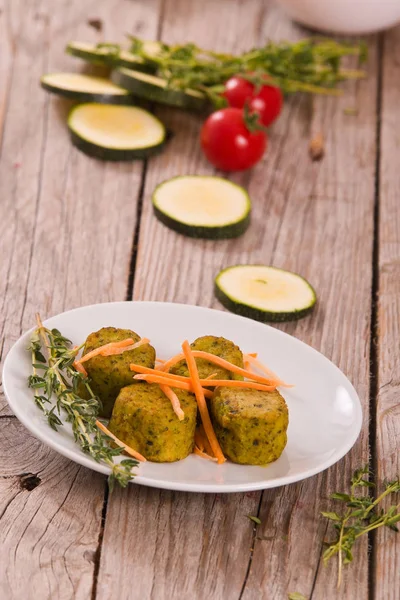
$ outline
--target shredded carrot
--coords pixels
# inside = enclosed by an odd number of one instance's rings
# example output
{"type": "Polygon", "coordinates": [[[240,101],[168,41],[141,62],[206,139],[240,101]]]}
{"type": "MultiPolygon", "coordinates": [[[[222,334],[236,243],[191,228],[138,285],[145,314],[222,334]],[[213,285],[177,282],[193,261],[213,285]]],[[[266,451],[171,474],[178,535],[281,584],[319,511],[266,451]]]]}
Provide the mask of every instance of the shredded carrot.
{"type": "Polygon", "coordinates": [[[173,409],[180,422],[185,418],[184,412],[181,408],[179,398],[171,388],[165,385],[161,384],[160,387],[161,390],[170,401],[173,409]]]}
{"type": "Polygon", "coordinates": [[[210,443],[205,432],[204,428],[202,424],[200,424],[196,429],[195,441],[197,445],[198,445],[200,449],[204,449],[207,454],[211,456],[214,456],[210,443]]]}
{"type": "Polygon", "coordinates": [[[198,405],[204,429],[214,454],[219,464],[225,462],[225,458],[222,451],[213,428],[205,399],[204,391],[201,385],[196,362],[193,353],[187,340],[182,345],[183,352],[185,357],[191,379],[191,381],[198,405]]]}
{"type": "Polygon", "coordinates": [[[218,459],[209,455],[200,449],[195,445],[194,448],[193,453],[198,456],[200,456],[200,457],[214,462],[218,462],[218,459]]]}
{"type": "MultiPolygon", "coordinates": [[[[253,372],[239,367],[222,358],[210,353],[202,351],[191,350],[192,354],[195,358],[202,358],[221,367],[225,368],[225,369],[266,385],[277,385],[277,381],[281,381],[274,375],[274,380],[266,378],[253,372]]],[[[181,353],[170,359],[163,365],[157,368],[157,370],[164,371],[169,371],[169,369],[184,358],[184,357],[181,353]]],[[[252,356],[251,360],[255,360],[252,356]]],[[[280,382],[279,385],[283,385],[280,382]]]]}
{"type": "Polygon", "coordinates": [[[136,451],[117,438],[113,433],[98,420],[96,420],[96,426],[104,433],[114,441],[119,447],[123,448],[125,452],[140,461],[146,462],[146,458],[136,451]]]}
{"type": "Polygon", "coordinates": [[[214,379],[217,375],[217,373],[214,373],[212,374],[205,378],[208,380],[214,379]]]}
{"type": "MultiPolygon", "coordinates": [[[[170,378],[164,377],[165,374],[158,374],[160,375],[150,374],[139,374],[134,376],[133,380],[145,381],[149,383],[156,383],[160,385],[172,386],[173,387],[184,390],[194,393],[194,391],[189,379],[185,382],[185,381],[174,380],[170,378]]],[[[210,390],[204,390],[205,396],[209,398],[213,398],[213,392],[210,390]]]]}
{"type": "Polygon", "coordinates": [[[89,375],[83,366],[84,365],[81,365],[80,361],[74,361],[73,366],[78,372],[82,374],[86,377],[89,375]]]}
{"type": "Polygon", "coordinates": [[[157,370],[168,372],[172,366],[173,366],[179,362],[184,359],[184,354],[178,354],[166,361],[161,365],[157,367],[156,366],[157,370]]]}
{"type": "Polygon", "coordinates": [[[200,386],[211,387],[209,386],[215,387],[222,386],[226,387],[239,388],[245,388],[258,390],[263,391],[272,391],[276,389],[276,385],[267,385],[256,382],[251,381],[233,380],[211,380],[204,379],[200,380],[200,386]]]}
{"type": "Polygon", "coordinates": [[[81,357],[79,362],[84,362],[94,357],[103,354],[101,353],[110,348],[122,348],[133,344],[134,342],[133,338],[129,338],[122,341],[112,342],[96,348],[90,352],[81,357]]]}
{"type": "Polygon", "coordinates": [[[287,387],[289,388],[293,386],[284,382],[272,371],[262,363],[255,357],[258,355],[250,354],[245,354],[243,358],[249,362],[261,371],[268,375],[276,381],[276,385],[282,387],[287,387]]]}
{"type": "Polygon", "coordinates": [[[200,432],[199,429],[199,427],[197,427],[195,431],[195,445],[202,451],[206,450],[205,449],[204,438],[200,432]]]}
{"type": "Polygon", "coordinates": [[[134,364],[130,364],[130,370],[142,374],[150,374],[163,377],[168,379],[172,382],[173,381],[179,381],[183,382],[190,383],[190,378],[186,377],[164,372],[160,372],[160,370],[147,367],[132,363],[134,364]]]}
{"type": "Polygon", "coordinates": [[[164,364],[166,361],[162,359],[156,358],[155,361],[159,363],[164,364]]]}
{"type": "Polygon", "coordinates": [[[246,356],[250,356],[254,358],[257,358],[258,354],[256,353],[248,353],[249,354],[246,356]]]}
{"type": "Polygon", "coordinates": [[[120,348],[119,347],[106,349],[101,352],[101,356],[108,356],[121,354],[127,351],[133,350],[143,345],[147,344],[151,341],[150,340],[146,338],[142,338],[137,342],[127,346],[120,348]]]}

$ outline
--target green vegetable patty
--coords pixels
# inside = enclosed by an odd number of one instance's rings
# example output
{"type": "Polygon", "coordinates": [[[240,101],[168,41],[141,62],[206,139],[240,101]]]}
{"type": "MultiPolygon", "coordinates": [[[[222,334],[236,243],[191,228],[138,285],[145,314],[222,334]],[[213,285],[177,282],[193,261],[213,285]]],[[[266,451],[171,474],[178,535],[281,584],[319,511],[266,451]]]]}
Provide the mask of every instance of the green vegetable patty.
{"type": "Polygon", "coordinates": [[[109,426],[110,431],[122,441],[139,452],[147,459],[154,462],[171,462],[183,459],[193,451],[197,409],[197,404],[193,395],[185,391],[174,389],[186,417],[180,422],[172,408],[171,402],[163,393],[158,385],[142,382],[138,383],[125,387],[121,390],[115,404],[109,426]]]}
{"type": "Polygon", "coordinates": [[[285,400],[277,390],[270,392],[254,390],[249,388],[237,388],[218,387],[210,401],[211,415],[215,432],[224,454],[233,462],[243,464],[264,465],[277,460],[282,453],[287,443],[288,409],[285,400]]]}
{"type": "MultiPolygon", "coordinates": [[[[100,400],[102,404],[101,416],[110,418],[115,401],[121,389],[125,386],[132,384],[134,374],[129,367],[132,362],[150,368],[154,368],[155,362],[155,350],[150,344],[144,344],[135,349],[127,351],[117,355],[107,356],[95,356],[84,363],[90,382],[91,389],[100,400]]],[[[99,347],[111,342],[122,341],[131,337],[135,343],[141,339],[139,335],[130,329],[120,329],[112,327],[105,327],[96,332],[91,333],[86,340],[83,355],[99,347]]]]}

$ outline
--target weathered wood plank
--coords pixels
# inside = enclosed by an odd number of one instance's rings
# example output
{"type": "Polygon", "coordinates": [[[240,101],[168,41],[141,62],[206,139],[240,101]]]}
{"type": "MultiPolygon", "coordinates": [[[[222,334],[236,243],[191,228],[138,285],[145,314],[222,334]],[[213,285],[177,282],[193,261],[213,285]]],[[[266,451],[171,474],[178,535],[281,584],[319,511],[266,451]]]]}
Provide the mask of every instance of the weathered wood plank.
{"type": "MultiPolygon", "coordinates": [[[[379,260],[378,329],[378,395],[376,411],[376,465],[378,481],[398,479],[400,472],[400,403],[399,399],[400,379],[400,369],[398,355],[400,332],[400,219],[399,207],[400,185],[397,162],[400,145],[398,110],[400,99],[400,91],[396,83],[400,74],[400,27],[386,33],[384,38],[381,122],[380,191],[379,260]]],[[[376,600],[400,600],[400,537],[389,530],[380,530],[376,537],[375,568],[374,580],[376,600]]]]}
{"type": "Polygon", "coordinates": [[[5,114],[7,107],[9,91],[11,82],[12,68],[14,52],[14,44],[13,33],[6,9],[4,0],[1,0],[0,5],[0,150],[1,148],[2,135],[4,128],[5,114]]]}
{"type": "MultiPolygon", "coordinates": [[[[204,242],[181,237],[162,226],[151,214],[150,196],[156,184],[169,177],[180,174],[214,172],[201,155],[197,141],[201,120],[195,116],[171,110],[159,111],[176,133],[168,151],[150,163],[146,182],[134,298],[168,300],[220,307],[213,297],[211,280],[221,267],[238,262],[265,262],[302,272],[316,287],[321,302],[313,317],[283,328],[320,349],[347,373],[359,391],[364,407],[364,434],[351,454],[324,475],[299,484],[264,494],[260,514],[265,525],[258,532],[273,540],[256,540],[249,576],[245,575],[250,556],[248,531],[243,510],[232,497],[225,500],[223,514],[215,504],[212,514],[203,519],[204,496],[188,496],[186,514],[179,517],[183,523],[181,541],[170,545],[168,569],[163,571],[166,584],[154,570],[155,554],[153,547],[132,547],[135,562],[139,561],[141,579],[147,581],[145,588],[130,591],[133,599],[151,589],[150,597],[166,597],[171,590],[180,588],[180,598],[202,598],[238,597],[244,584],[243,598],[285,598],[288,592],[298,591],[315,598],[368,598],[367,541],[360,544],[350,574],[345,580],[340,595],[336,591],[336,569],[334,563],[327,569],[320,568],[320,557],[326,526],[319,513],[331,505],[327,498],[332,491],[346,487],[351,471],[368,460],[369,352],[375,144],[376,42],[372,38],[367,80],[347,86],[342,99],[290,99],[281,120],[271,129],[270,148],[263,162],[250,174],[236,175],[232,179],[247,185],[254,202],[253,225],[242,238],[229,242],[204,242]],[[221,536],[211,548],[203,548],[202,553],[210,562],[210,571],[201,588],[196,586],[201,573],[197,553],[186,555],[184,570],[178,559],[193,521],[193,511],[203,523],[203,531],[209,532],[217,519],[233,517],[240,526],[230,540],[221,536]],[[322,130],[326,138],[326,158],[321,164],[310,163],[307,150],[311,134],[322,130]],[[225,547],[238,542],[243,550],[240,558],[219,569],[219,559],[225,547]],[[345,116],[343,109],[356,106],[360,110],[357,117],[345,116]]],[[[216,3],[175,3],[166,4],[165,25],[161,35],[168,41],[194,40],[207,46],[230,48],[229,41],[237,35],[236,49],[253,44],[268,37],[294,39],[307,33],[291,25],[270,3],[218,3],[218,27],[214,30],[216,3]]],[[[113,574],[134,568],[126,556],[122,541],[112,541],[128,499],[125,492],[110,500],[102,556],[100,581],[107,581],[113,574]]],[[[149,533],[168,495],[151,493],[156,499],[155,504],[140,513],[149,533]]],[[[132,512],[138,515],[146,490],[137,490],[129,499],[132,512]]],[[[139,525],[123,521],[133,539],[139,525]]],[[[126,588],[121,576],[118,591],[124,595],[126,588]]],[[[111,597],[108,586],[100,598],[111,597]]],[[[177,527],[170,520],[168,535],[177,527]]],[[[259,495],[255,493],[253,508],[257,508],[259,495]]]]}
{"type": "Polygon", "coordinates": [[[87,598],[92,586],[93,572],[103,500],[103,478],[87,469],[81,468],[47,448],[27,432],[17,419],[4,417],[0,421],[1,440],[0,515],[1,560],[0,597],[9,600],[27,598],[55,599],[87,598]],[[37,476],[36,487],[29,489],[29,480],[20,476],[27,472],[37,476]],[[86,495],[81,490],[91,490],[86,495]]]}
{"type": "MultiPolygon", "coordinates": [[[[64,46],[72,38],[92,40],[118,39],[127,31],[154,38],[158,25],[159,1],[154,0],[144,3],[115,0],[111,5],[104,0],[87,7],[77,0],[67,3],[57,2],[14,4],[8,17],[14,23],[19,19],[15,61],[0,164],[0,193],[2,200],[0,226],[0,254],[1,336],[4,356],[12,343],[33,323],[34,312],[38,310],[46,317],[77,305],[125,298],[129,277],[131,251],[143,165],[139,162],[133,165],[105,164],[92,160],[75,150],[68,139],[65,118],[69,105],[46,95],[38,85],[40,75],[47,70],[80,70],[81,62],[64,55],[64,46]],[[86,22],[91,18],[101,19],[104,31],[97,32],[86,22]]],[[[1,475],[6,474],[0,496],[2,508],[7,508],[0,519],[2,550],[0,594],[2,598],[62,598],[87,599],[91,594],[95,572],[105,481],[103,477],[85,470],[40,446],[34,462],[31,451],[36,447],[28,433],[14,419],[2,418],[0,425],[18,427],[13,446],[7,437],[0,435],[1,475]],[[9,464],[13,476],[28,470],[39,473],[42,483],[28,496],[17,491],[19,478],[9,479],[6,470],[9,464]]],[[[10,414],[2,397],[3,414],[10,414]]]]}
{"type": "MultiPolygon", "coordinates": [[[[253,527],[246,515],[257,512],[259,494],[218,496],[172,493],[133,487],[115,494],[109,499],[98,583],[98,599],[103,600],[118,596],[132,600],[150,598],[159,600],[171,598],[234,598],[238,596],[245,576],[251,551],[253,527]],[[124,536],[116,536],[115,531],[126,531],[124,536]]],[[[150,212],[150,194],[156,182],[178,173],[210,171],[198,152],[197,135],[201,121],[198,117],[178,111],[160,109],[160,115],[177,134],[167,151],[149,164],[146,180],[146,189],[140,235],[138,267],[135,273],[135,299],[168,299],[208,305],[212,281],[207,280],[204,286],[204,295],[200,302],[197,295],[200,277],[207,274],[207,264],[200,275],[197,249],[206,246],[201,242],[189,242],[184,238],[178,238],[154,222],[150,212]],[[150,243],[154,244],[154,252],[160,263],[150,258],[150,243]],[[146,269],[151,265],[152,272],[146,275],[146,269]],[[195,274],[190,275],[191,266],[195,274]]],[[[240,50],[254,44],[263,7],[259,0],[233,3],[225,0],[216,3],[209,0],[201,3],[180,1],[166,2],[161,37],[169,42],[192,40],[209,47],[225,50],[240,50]]],[[[213,257],[208,251],[204,256],[207,263],[213,257]]]]}

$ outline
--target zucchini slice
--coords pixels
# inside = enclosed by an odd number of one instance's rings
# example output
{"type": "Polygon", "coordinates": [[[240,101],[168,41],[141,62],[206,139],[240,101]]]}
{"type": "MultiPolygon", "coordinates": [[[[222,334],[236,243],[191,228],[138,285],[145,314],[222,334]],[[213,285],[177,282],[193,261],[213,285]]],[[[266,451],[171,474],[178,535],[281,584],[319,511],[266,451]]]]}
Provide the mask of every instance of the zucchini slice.
{"type": "Polygon", "coordinates": [[[68,125],[73,143],[82,151],[90,156],[101,159],[115,161],[139,159],[143,159],[160,151],[166,140],[166,131],[164,125],[150,113],[142,108],[131,106],[121,106],[91,103],[77,105],[71,111],[68,118],[68,125]]]}
{"type": "Polygon", "coordinates": [[[168,87],[167,80],[150,74],[124,68],[120,68],[113,71],[111,75],[112,81],[118,85],[128,90],[136,96],[157,102],[173,106],[195,110],[203,110],[208,104],[207,97],[201,92],[191,89],[181,90],[168,87]]]}
{"type": "Polygon", "coordinates": [[[146,61],[141,57],[123,49],[117,52],[112,45],[100,45],[83,42],[70,42],[66,47],[66,52],[71,55],[82,59],[93,64],[98,65],[112,67],[124,67],[147,72],[154,72],[155,68],[154,63],[150,63],[150,61],[146,61]]]}
{"type": "Polygon", "coordinates": [[[116,104],[132,104],[133,98],[131,94],[125,89],[116,85],[112,82],[105,78],[76,73],[51,73],[42,76],[40,81],[42,87],[48,91],[79,102],[100,102],[116,104]]]}
{"type": "Polygon", "coordinates": [[[155,215],[165,225],[181,234],[196,238],[217,239],[224,239],[236,237],[244,233],[250,222],[251,203],[247,192],[241,187],[223,178],[211,176],[178,176],[162,183],[155,189],[152,199],[155,215]]]}
{"type": "Polygon", "coordinates": [[[229,310],[234,313],[260,321],[268,321],[279,322],[300,319],[311,312],[316,302],[316,294],[312,286],[302,277],[294,273],[274,267],[262,265],[235,265],[222,270],[215,279],[215,294],[222,304],[229,310]]]}

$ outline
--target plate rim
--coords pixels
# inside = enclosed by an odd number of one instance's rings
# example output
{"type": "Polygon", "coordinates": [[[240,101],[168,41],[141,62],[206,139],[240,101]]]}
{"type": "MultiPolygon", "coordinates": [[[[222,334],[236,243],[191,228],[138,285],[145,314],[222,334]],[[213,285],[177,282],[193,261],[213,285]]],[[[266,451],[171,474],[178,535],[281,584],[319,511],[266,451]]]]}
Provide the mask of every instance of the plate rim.
{"type": "MultiPolygon", "coordinates": [[[[265,323],[259,322],[249,318],[222,310],[196,305],[172,302],[131,300],[97,303],[76,307],[44,319],[44,325],[53,319],[86,309],[91,309],[101,306],[112,306],[132,304],[139,305],[164,305],[176,307],[223,314],[227,318],[265,326],[279,336],[288,337],[295,343],[318,355],[328,362],[333,369],[345,379],[352,392],[356,410],[354,430],[353,434],[339,452],[315,467],[305,472],[261,481],[257,483],[251,482],[245,482],[237,484],[213,484],[174,482],[167,480],[155,480],[139,474],[135,475],[131,483],[149,487],[174,491],[209,493],[230,493],[256,491],[281,487],[307,479],[324,471],[338,462],[352,449],[360,434],[363,424],[363,410],[360,398],[351,381],[340,368],[322,353],[296,337],[265,323]]],[[[110,468],[97,462],[89,456],[80,451],[76,453],[47,437],[42,430],[30,421],[18,403],[13,401],[8,391],[8,366],[13,354],[23,342],[36,328],[32,327],[21,335],[10,348],[5,358],[2,370],[2,384],[5,397],[12,412],[27,430],[44,444],[70,460],[82,466],[106,475],[110,475],[110,468]]]]}

